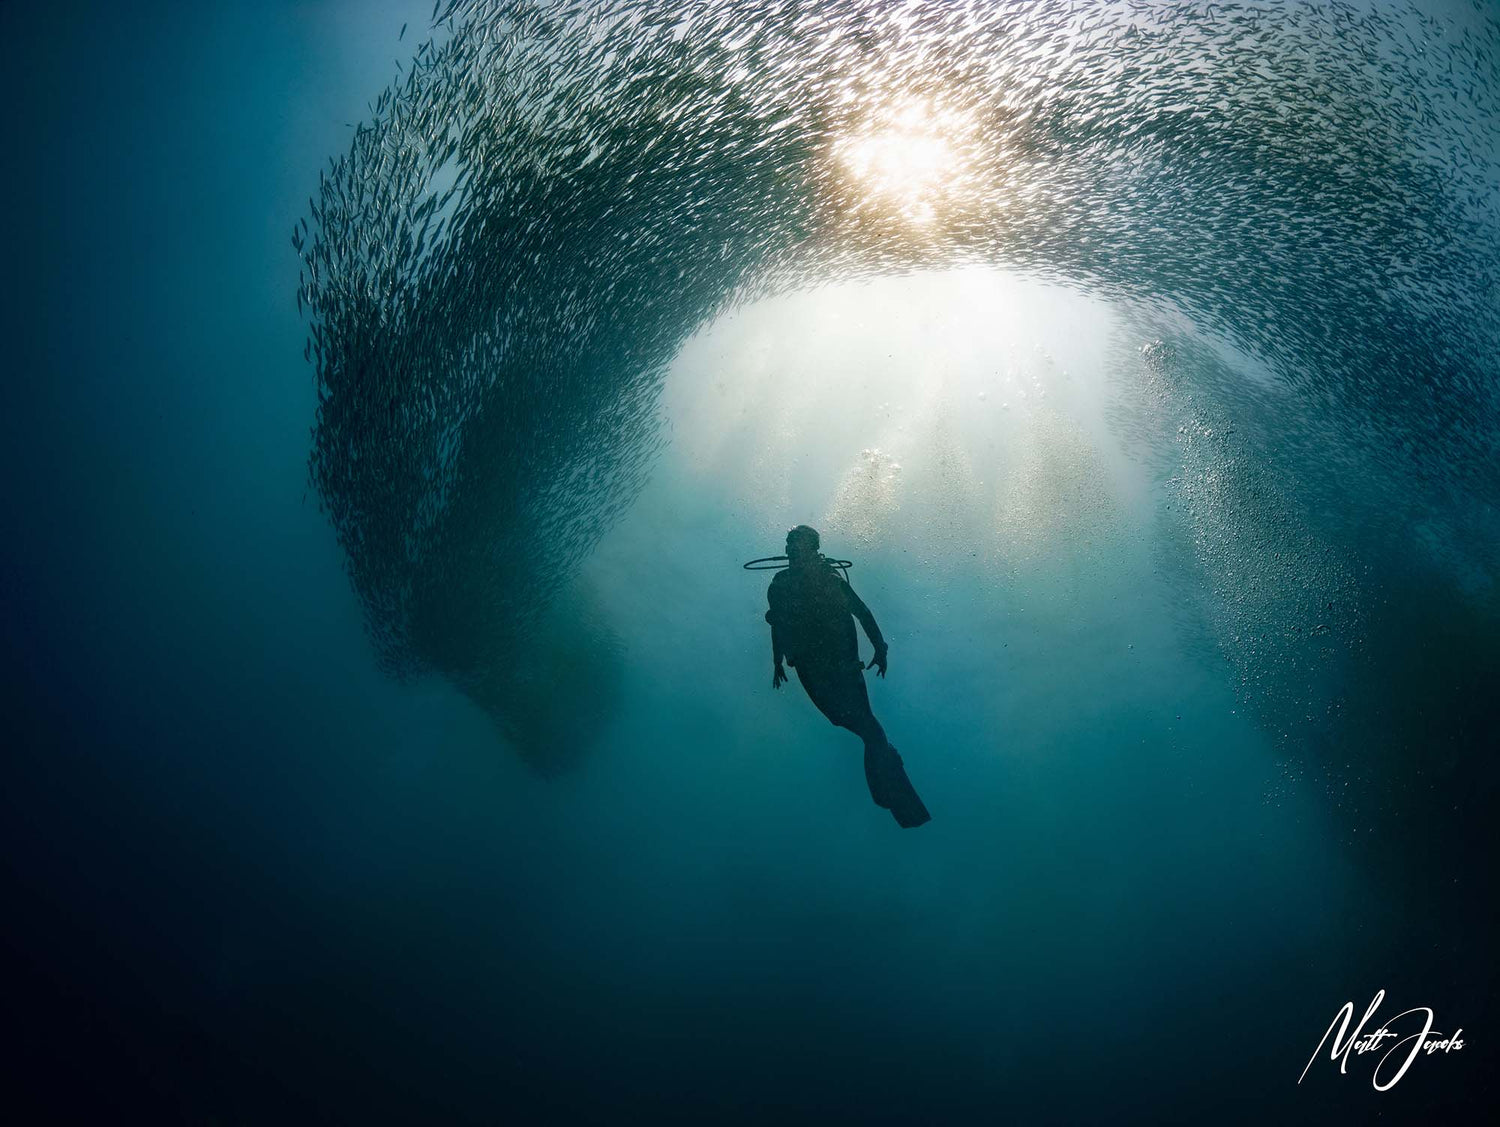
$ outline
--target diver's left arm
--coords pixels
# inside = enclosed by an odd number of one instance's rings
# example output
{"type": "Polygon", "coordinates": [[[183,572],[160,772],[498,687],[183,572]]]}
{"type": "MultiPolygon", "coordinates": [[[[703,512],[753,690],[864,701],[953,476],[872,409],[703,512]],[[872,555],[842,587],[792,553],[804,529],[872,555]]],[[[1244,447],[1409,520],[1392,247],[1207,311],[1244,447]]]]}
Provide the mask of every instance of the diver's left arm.
{"type": "Polygon", "coordinates": [[[846,580],[840,579],[841,583],[850,612],[858,619],[875,650],[874,657],[864,668],[876,667],[882,677],[886,675],[888,646],[884,639],[871,611],[846,580]]]}
{"type": "Polygon", "coordinates": [[[769,608],[765,615],[765,620],[771,625],[773,656],[773,673],[772,688],[777,688],[787,680],[783,665],[785,653],[784,641],[780,629],[780,624],[784,615],[779,591],[774,582],[768,590],[768,600],[769,608]]]}

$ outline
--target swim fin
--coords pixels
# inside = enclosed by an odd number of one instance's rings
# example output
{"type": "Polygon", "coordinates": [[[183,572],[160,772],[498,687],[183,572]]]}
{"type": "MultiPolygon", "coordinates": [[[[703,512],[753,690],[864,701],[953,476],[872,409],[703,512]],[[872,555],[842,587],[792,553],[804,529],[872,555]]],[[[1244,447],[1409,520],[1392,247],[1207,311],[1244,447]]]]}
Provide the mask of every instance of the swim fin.
{"type": "Polygon", "coordinates": [[[893,746],[887,745],[883,751],[875,751],[867,746],[865,757],[865,771],[872,798],[876,805],[890,810],[897,823],[903,828],[913,828],[930,821],[930,815],[905,773],[902,759],[893,746]]]}

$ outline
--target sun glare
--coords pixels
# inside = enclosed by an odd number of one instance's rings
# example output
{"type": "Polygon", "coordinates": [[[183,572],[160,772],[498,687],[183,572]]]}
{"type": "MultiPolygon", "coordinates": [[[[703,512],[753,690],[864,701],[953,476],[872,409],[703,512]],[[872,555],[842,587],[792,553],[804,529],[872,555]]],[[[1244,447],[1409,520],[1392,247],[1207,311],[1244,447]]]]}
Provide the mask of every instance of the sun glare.
{"type": "Polygon", "coordinates": [[[837,156],[860,189],[863,203],[874,203],[893,210],[915,224],[931,223],[943,201],[950,199],[962,181],[965,163],[956,141],[966,130],[962,115],[952,111],[933,110],[926,102],[912,102],[837,146],[837,156]]]}

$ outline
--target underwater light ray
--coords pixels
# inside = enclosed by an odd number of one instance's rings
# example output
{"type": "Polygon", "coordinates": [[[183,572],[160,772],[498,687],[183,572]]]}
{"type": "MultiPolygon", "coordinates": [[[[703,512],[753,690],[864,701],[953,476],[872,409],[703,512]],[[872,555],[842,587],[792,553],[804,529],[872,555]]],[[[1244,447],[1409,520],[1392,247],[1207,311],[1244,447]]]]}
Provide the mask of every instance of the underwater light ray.
{"type": "MultiPolygon", "coordinates": [[[[443,32],[379,99],[344,154],[325,171],[299,251],[320,398],[309,472],[338,536],[383,667],[401,676],[438,670],[480,699],[506,655],[640,488],[663,439],[657,402],[664,370],[686,338],[718,314],[752,299],[837,281],[973,263],[1015,268],[1126,305],[1175,307],[1264,363],[1296,397],[1286,448],[1328,450],[1329,475],[1362,474],[1390,513],[1497,491],[1495,262],[1500,260],[1495,194],[1497,22],[1456,28],[1411,8],[1359,17],[1316,6],[1201,13],[1177,5],[967,4],[508,3],[454,0],[439,15],[443,32]],[[918,134],[927,171],[915,204],[881,209],[837,157],[904,98],[956,116],[961,140],[918,134]]],[[[913,150],[880,158],[899,172],[913,150]]]]}

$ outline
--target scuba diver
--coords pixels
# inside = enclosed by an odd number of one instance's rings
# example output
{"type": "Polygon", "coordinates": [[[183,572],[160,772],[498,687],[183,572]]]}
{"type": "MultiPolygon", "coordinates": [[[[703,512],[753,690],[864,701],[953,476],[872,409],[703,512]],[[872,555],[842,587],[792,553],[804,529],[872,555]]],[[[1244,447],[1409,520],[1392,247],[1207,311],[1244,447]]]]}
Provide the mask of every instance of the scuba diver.
{"type": "Polygon", "coordinates": [[[798,525],[786,534],[786,569],[778,571],[769,587],[766,620],[771,626],[774,667],[772,687],[777,688],[787,680],[782,661],[793,666],[809,698],[833,724],[850,730],[864,741],[866,779],[875,804],[890,811],[902,828],[916,827],[930,820],[930,815],[908,779],[901,758],[872,713],[863,671],[873,667],[886,676],[888,647],[869,609],[836,568],[848,563],[831,561],[819,552],[820,534],[808,525],[798,525]],[[854,622],[857,617],[876,652],[867,666],[860,660],[854,622]]]}

